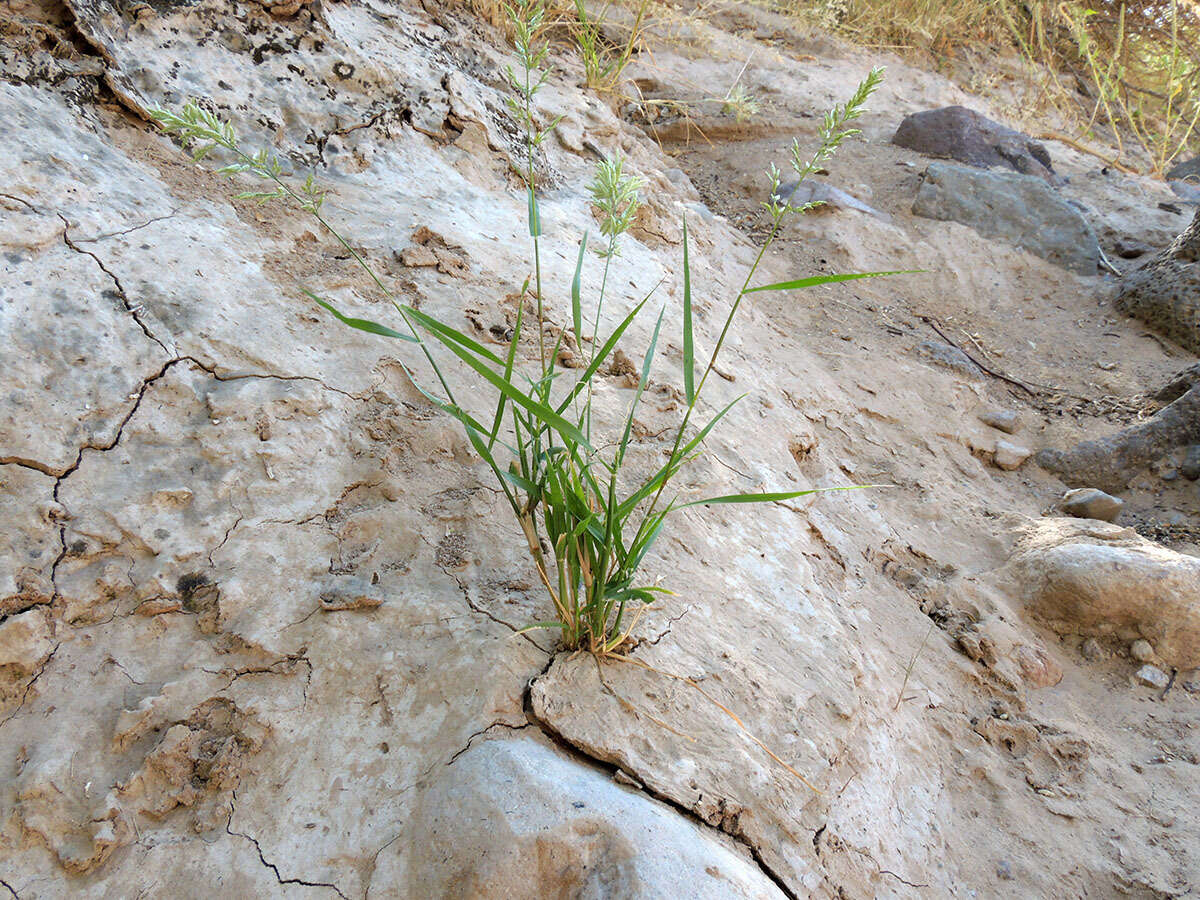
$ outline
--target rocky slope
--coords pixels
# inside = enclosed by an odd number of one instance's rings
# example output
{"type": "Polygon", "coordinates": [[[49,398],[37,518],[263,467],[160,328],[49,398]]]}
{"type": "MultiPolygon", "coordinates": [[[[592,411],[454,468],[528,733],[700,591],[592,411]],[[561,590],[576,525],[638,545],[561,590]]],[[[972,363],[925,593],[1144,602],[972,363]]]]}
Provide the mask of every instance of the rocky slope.
{"type": "MultiPolygon", "coordinates": [[[[684,511],[648,565],[678,592],[641,619],[634,665],[556,653],[546,632],[517,633],[548,614],[514,525],[460,432],[405,379],[401,347],[337,326],[298,293],[307,284],[361,315],[385,320],[389,308],[305,216],[233,198],[239,188],[189,160],[141,118],[148,108],[197,97],[332,189],[326,211],[411,302],[489,342],[504,340],[529,266],[516,136],[504,109],[504,37],[459,8],[384,0],[305,3],[10,0],[0,6],[6,152],[0,166],[0,311],[6,360],[0,379],[0,768],[0,884],[21,900],[66,896],[627,897],[1197,896],[1200,891],[1200,705],[1188,685],[1196,638],[1195,562],[1114,527],[1047,518],[1063,485],[1028,464],[1006,471],[999,440],[1030,450],[1108,431],[1145,410],[1144,396],[1190,359],[1111,310],[1101,275],[1077,274],[957,224],[912,215],[923,157],[888,143],[904,114],[958,102],[998,115],[988,101],[895,60],[857,140],[831,164],[829,179],[885,215],[833,208],[790,225],[764,277],[872,268],[925,269],[925,274],[754,301],[741,318],[709,403],[747,393],[689,473],[687,493],[869,483],[893,486],[753,509],[684,511]],[[1167,571],[1173,606],[1144,591],[1132,613],[1091,622],[1063,606],[1055,565],[1083,575],[1083,597],[1113,600],[1167,571]],[[1165,692],[1133,681],[1143,661],[1177,673],[1165,692]],[[1020,413],[1014,436],[979,421],[997,409],[1020,413]],[[949,339],[1012,380],[993,378],[944,343],[949,339]],[[1125,583],[1112,553],[1152,568],[1125,583]],[[1138,637],[1151,655],[1128,658],[1138,637]]],[[[656,284],[670,310],[681,302],[681,219],[689,223],[700,342],[710,347],[761,233],[762,170],[852,89],[872,59],[759,10],[735,6],[707,17],[660,14],[650,49],[628,71],[644,97],[680,99],[706,111],[683,120],[610,103],[582,88],[579,60],[560,46],[540,112],[564,115],[542,163],[550,320],[564,325],[595,151],[622,150],[648,182],[648,204],[619,261],[610,315],[620,315],[656,284]],[[754,54],[743,79],[769,106],[756,122],[738,125],[703,103],[754,54]]],[[[1054,162],[1103,243],[1118,236],[1163,247],[1182,225],[1160,184],[1101,172],[1095,160],[1053,145],[1054,162]]],[[[1121,522],[1194,550],[1195,488],[1165,464],[1134,479],[1121,522]]],[[[677,415],[678,328],[672,328],[638,428],[641,465],[651,465],[677,415]]],[[[597,396],[613,414],[629,401],[622,379],[604,378],[597,396]]],[[[589,259],[584,288],[597,291],[602,265],[589,259]]],[[[650,338],[646,321],[629,332],[635,349],[650,338]]]]}

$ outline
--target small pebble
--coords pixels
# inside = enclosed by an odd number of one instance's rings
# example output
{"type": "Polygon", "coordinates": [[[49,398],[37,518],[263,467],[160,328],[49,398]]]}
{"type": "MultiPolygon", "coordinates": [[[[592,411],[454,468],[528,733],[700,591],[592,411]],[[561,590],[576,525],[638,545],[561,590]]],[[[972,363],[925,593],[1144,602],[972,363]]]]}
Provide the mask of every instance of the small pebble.
{"type": "Polygon", "coordinates": [[[1155,651],[1153,646],[1148,640],[1140,639],[1133,642],[1130,648],[1130,654],[1137,661],[1145,663],[1151,662],[1155,657],[1155,651]]]}
{"type": "Polygon", "coordinates": [[[1061,505],[1064,512],[1073,517],[1096,519],[1114,523],[1123,506],[1123,501],[1095,488],[1085,488],[1068,491],[1064,494],[1061,505]]]}
{"type": "Polygon", "coordinates": [[[1009,471],[1018,469],[1033,453],[1030,449],[1016,445],[1004,440],[998,440],[996,446],[993,461],[998,468],[1009,471]]]}
{"type": "Polygon", "coordinates": [[[1169,683],[1169,676],[1159,668],[1151,665],[1143,665],[1135,675],[1135,679],[1142,684],[1159,690],[1166,689],[1169,683]]]}
{"type": "Polygon", "coordinates": [[[1200,694],[1200,667],[1193,670],[1182,678],[1181,683],[1182,687],[1188,692],[1196,694],[1200,694]]]}
{"type": "Polygon", "coordinates": [[[1001,409],[992,409],[979,414],[978,418],[985,424],[1008,434],[1014,434],[1020,427],[1020,417],[1017,411],[1001,409]]]}
{"type": "Polygon", "coordinates": [[[1012,880],[1013,876],[1010,863],[1006,860],[1001,860],[996,867],[996,873],[998,878],[1002,880],[1012,880]]]}
{"type": "Polygon", "coordinates": [[[1106,658],[1108,654],[1097,640],[1093,638],[1088,638],[1082,644],[1080,648],[1081,655],[1086,659],[1090,661],[1097,661],[1106,658]]]}

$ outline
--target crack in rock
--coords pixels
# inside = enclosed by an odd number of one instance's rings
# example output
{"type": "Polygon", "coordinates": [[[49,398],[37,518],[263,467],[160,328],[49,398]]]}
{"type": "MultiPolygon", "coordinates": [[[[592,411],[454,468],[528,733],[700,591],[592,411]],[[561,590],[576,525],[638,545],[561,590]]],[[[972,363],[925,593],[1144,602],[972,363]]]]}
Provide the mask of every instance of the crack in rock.
{"type": "MultiPolygon", "coordinates": [[[[152,218],[147,221],[123,230],[112,232],[103,233],[90,238],[82,238],[75,241],[76,244],[83,243],[94,243],[108,238],[126,235],[142,229],[158,222],[170,219],[178,215],[179,210],[175,209],[170,213],[152,218]]],[[[88,252],[73,248],[80,252],[88,252]]]]}
{"type": "Polygon", "coordinates": [[[125,308],[146,336],[157,344],[169,357],[173,352],[152,332],[141,317],[140,307],[131,303],[122,284],[114,272],[107,267],[97,254],[82,248],[70,236],[70,224],[67,218],[61,213],[55,213],[64,224],[63,237],[64,244],[74,252],[90,257],[104,274],[112,281],[117,295],[125,308]]]}
{"type": "Polygon", "coordinates": [[[534,684],[548,673],[553,663],[561,654],[552,656],[545,669],[527,683],[524,701],[527,719],[558,747],[575,758],[591,766],[597,767],[615,777],[619,772],[636,782],[631,787],[664,804],[704,829],[713,829],[726,834],[744,848],[763,875],[771,881],[788,900],[799,900],[799,896],[767,862],[756,845],[739,829],[726,828],[724,820],[719,826],[708,822],[693,810],[668,795],[660,793],[647,785],[647,779],[638,772],[626,770],[591,754],[584,748],[572,742],[554,728],[552,724],[539,718],[534,711],[532,701],[532,689],[534,684]]]}
{"type": "Polygon", "coordinates": [[[226,831],[229,835],[242,838],[250,842],[254,847],[263,866],[270,869],[280,885],[296,884],[304,886],[329,888],[344,900],[350,900],[334,883],[306,881],[298,878],[283,878],[277,866],[266,859],[259,843],[255,838],[248,834],[232,831],[232,820],[236,812],[236,791],[230,804],[230,812],[226,827],[226,831]]]}
{"type": "Polygon", "coordinates": [[[470,735],[464,746],[455,752],[447,762],[446,766],[452,765],[459,757],[470,749],[475,739],[492,731],[493,729],[502,728],[512,731],[520,731],[530,727],[537,727],[535,723],[528,721],[522,725],[512,725],[506,722],[500,721],[496,721],[470,735]]]}
{"type": "Polygon", "coordinates": [[[27,702],[30,692],[35,684],[42,676],[53,659],[62,643],[57,643],[54,647],[52,651],[42,663],[38,670],[26,684],[20,701],[15,709],[6,717],[0,721],[0,727],[4,726],[21,712],[27,702]]]}
{"type": "MultiPolygon", "coordinates": [[[[445,566],[437,562],[435,557],[435,565],[449,578],[457,584],[469,608],[475,612],[485,616],[494,622],[508,629],[521,637],[543,653],[550,653],[520,629],[513,625],[500,619],[489,611],[480,607],[471,599],[468,585],[445,566]]],[[[421,540],[436,551],[437,547],[421,534],[421,540]]],[[[554,654],[550,654],[552,659],[554,654]]]]}

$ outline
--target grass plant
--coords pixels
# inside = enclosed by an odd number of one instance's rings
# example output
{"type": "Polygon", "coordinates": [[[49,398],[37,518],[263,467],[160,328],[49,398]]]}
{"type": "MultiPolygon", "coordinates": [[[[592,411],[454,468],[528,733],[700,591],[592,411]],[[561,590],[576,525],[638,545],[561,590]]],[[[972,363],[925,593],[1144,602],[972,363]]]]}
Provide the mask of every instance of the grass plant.
{"type": "MultiPolygon", "coordinates": [[[[604,268],[597,296],[585,299],[583,274],[588,236],[581,234],[571,289],[571,325],[557,330],[547,321],[542,264],[542,229],[534,160],[558,119],[540,122],[532,101],[546,79],[545,9],[538,0],[523,0],[509,10],[518,65],[508,68],[511,113],[521,129],[531,267],[507,349],[496,353],[466,333],[396,298],[366,259],[324,216],[324,194],[311,177],[296,187],[281,160],[266,151],[244,151],[232,127],[193,101],[177,113],[160,109],[152,113],[161,129],[179,137],[197,161],[216,151],[231,158],[219,171],[232,178],[255,176],[264,186],[237,194],[240,198],[291,203],[312,217],[349,253],[395,310],[397,328],[345,314],[307,288],[303,293],[342,323],[368,333],[412,345],[419,358],[405,363],[410,379],[432,404],[459,422],[476,454],[487,465],[521,530],[530,559],[551,603],[553,618],[529,626],[557,630],[564,648],[586,650],[601,656],[619,653],[644,607],[669,591],[641,573],[643,564],[672,514],[699,505],[770,503],[812,494],[822,489],[727,494],[686,501],[672,489],[673,480],[701,451],[702,443],[739,400],[707,413],[699,403],[743,301],[754,293],[791,290],[893,273],[823,275],[755,286],[760,263],[786,219],[808,210],[776,199],[781,174],[772,166],[764,191],[771,229],[729,307],[706,365],[699,364],[687,225],[683,226],[682,311],[669,319],[682,344],[680,382],[685,408],[667,452],[640,478],[631,464],[635,416],[647,388],[666,317],[666,306],[659,309],[620,423],[611,433],[596,434],[594,382],[632,324],[646,311],[656,290],[652,286],[606,335],[600,333],[611,267],[618,264],[620,244],[636,213],[644,184],[615,156],[600,163],[590,189],[600,215],[604,268]],[[447,359],[485,390],[471,390],[469,406],[455,396],[446,373],[447,359]],[[587,360],[581,369],[562,369],[557,362],[568,333],[587,360]],[[535,330],[536,356],[521,351],[528,328],[535,330]],[[534,322],[527,322],[524,298],[531,291],[534,322]],[[480,396],[492,398],[481,409],[480,396]]],[[[850,99],[825,114],[816,151],[806,154],[797,140],[792,146],[790,165],[799,181],[813,174],[855,130],[851,125],[882,78],[882,69],[873,69],[850,99]]]]}
{"type": "Polygon", "coordinates": [[[594,18],[589,12],[584,0],[574,0],[574,21],[570,22],[569,27],[584,64],[586,85],[590,88],[600,91],[613,90],[641,40],[643,26],[650,0],[641,1],[628,37],[623,46],[613,47],[604,37],[603,30],[609,5],[604,6],[594,18]]]}

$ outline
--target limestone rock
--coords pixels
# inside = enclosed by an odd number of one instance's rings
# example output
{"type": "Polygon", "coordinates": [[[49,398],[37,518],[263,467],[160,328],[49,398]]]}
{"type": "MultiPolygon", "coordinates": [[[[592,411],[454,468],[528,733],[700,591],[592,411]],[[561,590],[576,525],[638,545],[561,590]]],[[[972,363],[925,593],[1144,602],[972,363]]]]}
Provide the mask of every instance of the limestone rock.
{"type": "Polygon", "coordinates": [[[1110,522],[1114,522],[1123,508],[1124,501],[1096,488],[1081,488],[1067,491],[1062,498],[1061,504],[1063,511],[1072,517],[1094,519],[1110,522]]]}
{"type": "Polygon", "coordinates": [[[913,205],[914,214],[944,221],[955,221],[970,226],[985,237],[1002,240],[1079,274],[1095,275],[1099,260],[1099,244],[1090,224],[1077,209],[1061,197],[1042,179],[1031,175],[985,171],[944,163],[931,163],[925,171],[913,205]]]}
{"type": "Polygon", "coordinates": [[[1170,682],[1169,676],[1159,668],[1151,665],[1144,665],[1135,673],[1135,679],[1141,684],[1153,688],[1161,690],[1166,689],[1170,682]]]}
{"type": "Polygon", "coordinates": [[[1000,469],[1010,471],[1018,469],[1032,454],[1033,450],[1000,439],[996,444],[993,459],[994,465],[1000,469]]]}
{"type": "Polygon", "coordinates": [[[775,196],[778,200],[788,202],[793,206],[800,207],[810,203],[820,204],[815,209],[850,209],[865,213],[886,222],[891,222],[891,216],[877,210],[840,188],[826,183],[812,180],[802,182],[791,182],[780,186],[775,196]]]}
{"type": "Polygon", "coordinates": [[[989,614],[977,621],[956,629],[955,634],[958,646],[966,656],[993,671],[1004,683],[1015,689],[1025,685],[1033,689],[1051,687],[1059,683],[1063,677],[1061,666],[1041,644],[1021,634],[999,614],[989,614]]]}
{"type": "Polygon", "coordinates": [[[1021,536],[1010,563],[1000,572],[1008,590],[1027,604],[1030,611],[1061,633],[1149,640],[1164,663],[1184,669],[1200,665],[1200,559],[1175,552],[1139,537],[1134,531],[1107,524],[1067,519],[1048,519],[1035,523],[1021,536]]]}
{"type": "Polygon", "coordinates": [[[892,140],[894,144],[930,156],[954,159],[970,165],[982,167],[1001,166],[1029,175],[1051,180],[1054,176],[1050,156],[1043,144],[965,107],[950,106],[909,115],[903,120],[892,140]]]}
{"type": "Polygon", "coordinates": [[[990,409],[980,413],[978,417],[983,423],[1008,434],[1013,434],[1020,428],[1020,415],[1016,410],[1000,409],[990,409]]]}
{"type": "Polygon", "coordinates": [[[11,666],[10,670],[22,676],[32,674],[50,655],[54,649],[47,612],[41,609],[32,609],[17,615],[11,616],[0,623],[0,670],[11,666]]]}
{"type": "Polygon", "coordinates": [[[497,897],[533,900],[547,896],[655,898],[675,895],[685,883],[688,898],[781,898],[782,892],[728,836],[680,816],[678,812],[638,791],[617,784],[600,771],[579,764],[542,739],[517,737],[480,742],[459,756],[422,798],[407,840],[413,851],[407,860],[380,860],[385,882],[393,883],[393,865],[407,865],[406,881],[428,896],[497,897]]]}

